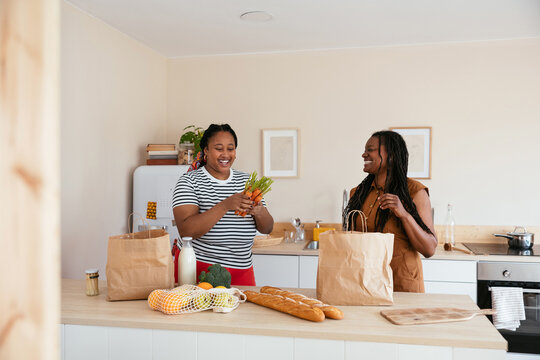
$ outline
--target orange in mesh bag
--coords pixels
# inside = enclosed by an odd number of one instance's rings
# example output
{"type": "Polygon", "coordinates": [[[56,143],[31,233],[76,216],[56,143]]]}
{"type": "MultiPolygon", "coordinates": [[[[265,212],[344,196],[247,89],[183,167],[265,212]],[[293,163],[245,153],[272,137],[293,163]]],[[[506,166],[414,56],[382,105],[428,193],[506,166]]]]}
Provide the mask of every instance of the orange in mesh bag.
{"type": "Polygon", "coordinates": [[[237,308],[239,304],[246,301],[246,297],[239,289],[233,288],[228,289],[216,288],[205,290],[197,286],[185,284],[179,287],[169,290],[158,289],[153,291],[148,298],[148,304],[153,310],[157,310],[170,315],[188,313],[192,313],[211,309],[215,312],[220,312],[227,313],[237,308]]]}

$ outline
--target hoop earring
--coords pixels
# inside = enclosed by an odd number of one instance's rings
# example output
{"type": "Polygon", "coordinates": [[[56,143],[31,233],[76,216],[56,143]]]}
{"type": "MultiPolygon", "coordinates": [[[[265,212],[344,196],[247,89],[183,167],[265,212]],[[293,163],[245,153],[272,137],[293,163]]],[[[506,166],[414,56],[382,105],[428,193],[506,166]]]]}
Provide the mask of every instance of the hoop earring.
{"type": "Polygon", "coordinates": [[[207,158],[206,153],[203,157],[204,162],[208,161],[207,160],[207,158]]]}

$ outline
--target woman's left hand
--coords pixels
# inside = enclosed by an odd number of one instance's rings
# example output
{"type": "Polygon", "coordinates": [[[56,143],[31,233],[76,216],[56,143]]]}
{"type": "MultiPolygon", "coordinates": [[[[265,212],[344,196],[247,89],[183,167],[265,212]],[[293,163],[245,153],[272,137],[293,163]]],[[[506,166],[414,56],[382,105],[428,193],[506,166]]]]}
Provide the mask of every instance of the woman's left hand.
{"type": "Polygon", "coordinates": [[[385,193],[378,198],[381,209],[389,209],[396,217],[401,218],[405,217],[408,213],[404,208],[400,199],[397,195],[385,193]]]}
{"type": "Polygon", "coordinates": [[[264,207],[262,204],[262,202],[257,203],[259,204],[254,205],[253,204],[251,209],[246,212],[254,217],[257,217],[263,213],[264,207]]]}

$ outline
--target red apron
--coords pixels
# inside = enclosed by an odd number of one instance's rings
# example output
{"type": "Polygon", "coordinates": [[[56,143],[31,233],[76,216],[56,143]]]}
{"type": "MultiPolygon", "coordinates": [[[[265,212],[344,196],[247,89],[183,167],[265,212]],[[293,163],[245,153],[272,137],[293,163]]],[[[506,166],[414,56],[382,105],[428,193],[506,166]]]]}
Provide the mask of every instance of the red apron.
{"type": "MultiPolygon", "coordinates": [[[[249,267],[251,268],[243,269],[229,268],[225,267],[231,274],[231,285],[240,286],[256,286],[253,266],[249,267]]],[[[198,282],[198,277],[202,271],[207,271],[208,267],[212,265],[212,264],[197,261],[197,280],[198,282]]]]}

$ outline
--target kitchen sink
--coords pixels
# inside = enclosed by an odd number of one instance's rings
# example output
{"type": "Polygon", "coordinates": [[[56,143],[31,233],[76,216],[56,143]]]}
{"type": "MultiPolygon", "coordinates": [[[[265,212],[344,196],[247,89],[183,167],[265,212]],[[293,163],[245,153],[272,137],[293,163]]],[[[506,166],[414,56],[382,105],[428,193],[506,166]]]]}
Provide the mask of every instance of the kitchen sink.
{"type": "Polygon", "coordinates": [[[319,246],[319,242],[318,241],[314,241],[312,240],[306,245],[304,249],[309,250],[318,250],[319,246]]]}

